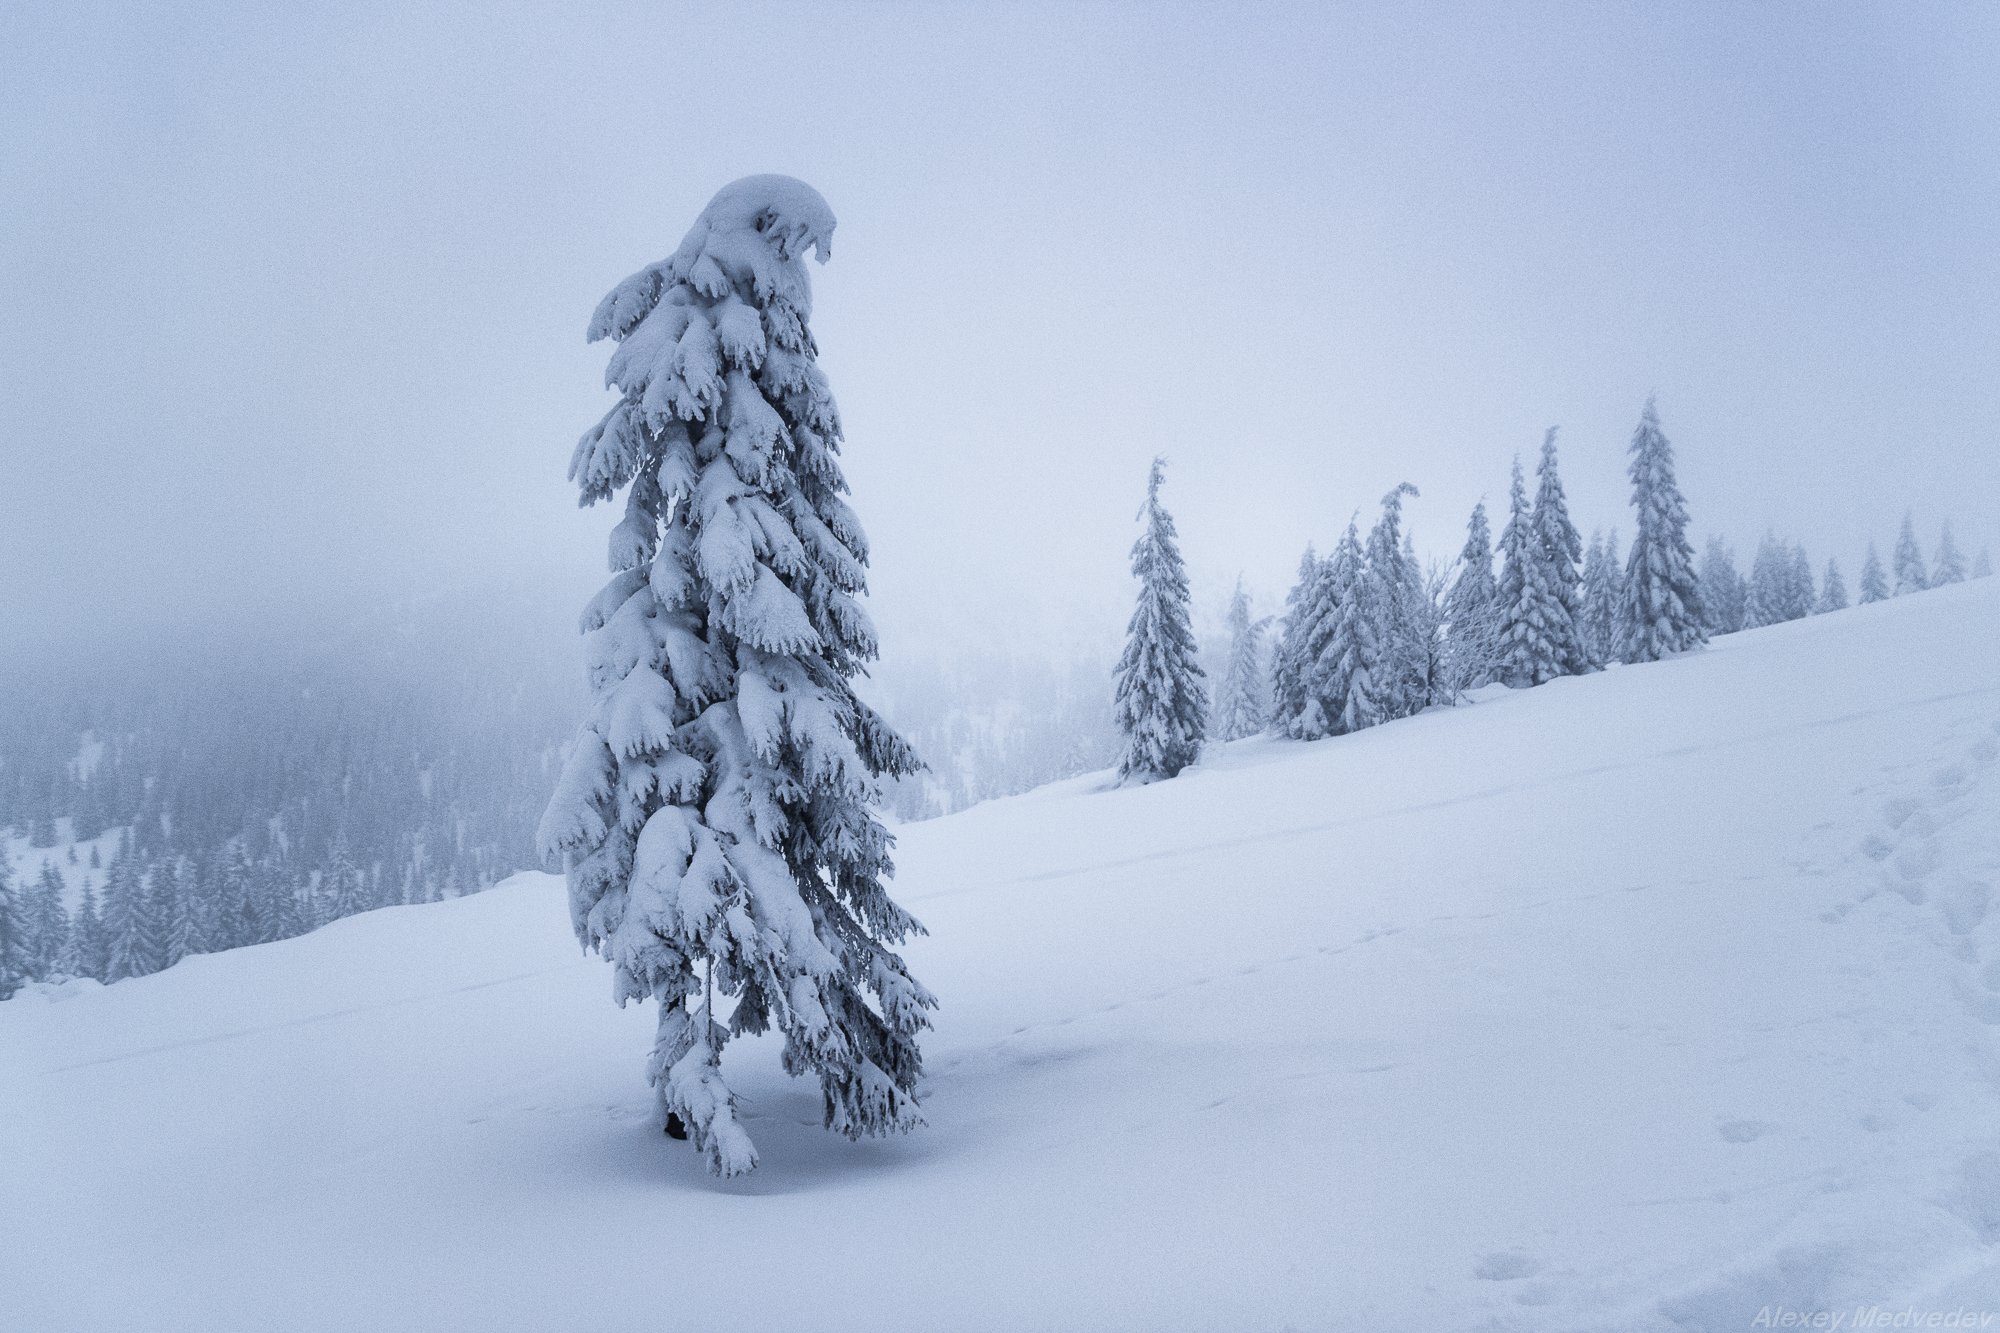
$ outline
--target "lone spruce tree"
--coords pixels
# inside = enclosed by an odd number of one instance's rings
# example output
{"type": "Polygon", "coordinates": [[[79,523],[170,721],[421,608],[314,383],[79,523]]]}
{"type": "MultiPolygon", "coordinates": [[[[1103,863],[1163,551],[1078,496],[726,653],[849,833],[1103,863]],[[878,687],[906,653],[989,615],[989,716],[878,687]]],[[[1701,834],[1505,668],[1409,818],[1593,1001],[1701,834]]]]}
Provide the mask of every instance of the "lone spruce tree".
{"type": "Polygon", "coordinates": [[[1139,599],[1128,625],[1128,641],[1116,669],[1115,716],[1126,741],[1118,772],[1127,781],[1145,782],[1174,777],[1198,757],[1208,712],[1208,700],[1190,619],[1190,590],[1172,518],[1159,501],[1166,460],[1156,457],[1150,469],[1146,501],[1140,516],[1145,526],[1131,551],[1131,568],[1140,583],[1139,599]]]}
{"type": "Polygon", "coordinates": [[[1239,578],[1232,596],[1228,616],[1230,643],[1226,674],[1216,708],[1213,731],[1217,738],[1226,741],[1245,738],[1263,730],[1265,725],[1262,672],[1260,666],[1262,636],[1266,621],[1252,621],[1248,595],[1239,578]]]}
{"type": "Polygon", "coordinates": [[[617,1001],[657,999],[660,1021],[648,1068],[671,1134],[685,1133],[718,1175],[746,1173],[758,1159],[720,1065],[729,1038],[778,1028],[786,1071],[819,1079],[825,1125],[854,1139],[918,1125],[919,1032],[935,1002],[889,947],[922,927],[886,894],[893,839],[872,812],[880,777],[918,771],[915,754],[855,693],[850,682],[877,653],[873,629],[861,607],[867,547],[837,461],[841,424],[811,336],[807,250],[827,258],[836,219],[815,190],[786,176],[751,176],[716,194],[673,255],[622,281],[597,308],[588,337],[617,340],[606,377],[620,399],[578,445],[569,471],[587,505],[627,490],[625,515],[610,537],[611,580],[583,613],[592,704],[539,829],[541,848],[566,863],[573,925],[581,941],[613,963],[617,1001]]]}
{"type": "Polygon", "coordinates": [[[1655,403],[1649,398],[1630,446],[1636,533],[1627,559],[1624,596],[1619,625],[1621,659],[1628,663],[1652,661],[1697,647],[1706,642],[1691,546],[1686,538],[1687,510],[1677,484],[1671,446],[1661,429],[1655,403]]]}

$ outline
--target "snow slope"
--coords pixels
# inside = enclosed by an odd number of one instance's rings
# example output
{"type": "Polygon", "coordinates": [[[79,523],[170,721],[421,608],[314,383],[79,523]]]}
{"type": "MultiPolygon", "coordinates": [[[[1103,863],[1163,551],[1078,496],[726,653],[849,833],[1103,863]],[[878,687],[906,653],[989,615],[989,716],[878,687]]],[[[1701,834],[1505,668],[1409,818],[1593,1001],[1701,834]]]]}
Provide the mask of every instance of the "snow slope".
{"type": "Polygon", "coordinates": [[[1169,784],[1106,793],[1081,780],[903,830],[898,893],[933,929],[911,961],[945,1003],[931,1041],[927,1130],[855,1146],[820,1131],[814,1090],[781,1075],[768,1042],[732,1045],[765,1165],[744,1183],[720,1185],[656,1128],[641,1071],[651,1015],[610,1006],[608,966],[577,955],[555,878],[529,875],[467,900],[369,913],[292,941],[187,961],[158,977],[0,1006],[0,1325],[25,1329],[1409,1329],[1745,1330],[1763,1309],[2000,1308],[2000,914],[1987,912],[2000,872],[2000,581],[1988,580],[1732,637],[1690,658],[1568,681],[1318,744],[1240,742],[1169,784]]]}

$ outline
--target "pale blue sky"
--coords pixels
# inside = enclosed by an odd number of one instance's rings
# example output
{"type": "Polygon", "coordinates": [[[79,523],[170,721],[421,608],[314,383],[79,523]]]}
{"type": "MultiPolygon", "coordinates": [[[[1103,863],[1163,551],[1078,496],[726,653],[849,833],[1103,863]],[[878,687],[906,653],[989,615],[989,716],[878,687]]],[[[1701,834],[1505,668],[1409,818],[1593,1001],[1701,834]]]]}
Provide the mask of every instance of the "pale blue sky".
{"type": "Polygon", "coordinates": [[[601,412],[603,349],[581,341],[591,307],[617,278],[670,251],[715,187],[752,171],[790,172],[819,187],[841,218],[832,263],[818,272],[818,336],[848,424],[848,471],[876,546],[875,605],[894,646],[998,617],[1033,626],[1123,606],[1131,522],[1153,452],[1172,457],[1168,494],[1205,599],[1241,570],[1275,604],[1307,539],[1322,543],[1399,479],[1424,489],[1410,516],[1427,551],[1453,552],[1474,499],[1504,502],[1508,459],[1560,422],[1572,505],[1582,525],[1625,524],[1622,451],[1646,394],[1656,389],[1699,531],[1722,529],[1743,549],[1772,523],[1848,568],[1913,506],[1927,533],[1949,512],[1966,547],[2000,543],[2000,6],[1977,4],[1111,6],[935,5],[308,7],[11,5],[0,16],[0,610],[15,635],[56,616],[246,617],[298,599],[340,604],[489,577],[592,581],[611,513],[577,513],[562,474],[575,436],[601,412]]]}

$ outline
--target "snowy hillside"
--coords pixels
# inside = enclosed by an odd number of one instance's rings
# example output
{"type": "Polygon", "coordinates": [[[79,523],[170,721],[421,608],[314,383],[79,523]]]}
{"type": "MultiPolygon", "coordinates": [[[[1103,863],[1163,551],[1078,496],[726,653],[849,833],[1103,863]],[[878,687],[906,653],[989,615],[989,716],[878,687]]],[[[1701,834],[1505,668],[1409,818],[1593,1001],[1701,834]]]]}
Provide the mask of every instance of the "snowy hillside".
{"type": "Polygon", "coordinates": [[[932,928],[907,956],[944,1004],[928,1043],[927,1130],[854,1146],[819,1129],[816,1087],[783,1078],[768,1040],[730,1048],[764,1165],[747,1180],[721,1185],[658,1129],[641,1073],[652,1016],[611,1007],[606,964],[578,956],[556,878],[528,875],[476,898],[366,913],[294,940],[205,957],[112,988],[25,995],[0,1009],[0,1323],[21,1329],[1472,1329],[1745,1330],[1763,1309],[2000,1309],[2000,913],[1987,915],[2000,864],[2000,581],[1986,580],[1726,638],[1697,656],[1553,684],[1311,745],[1240,742],[1167,784],[1105,793],[1087,778],[903,830],[896,895],[932,928]]]}

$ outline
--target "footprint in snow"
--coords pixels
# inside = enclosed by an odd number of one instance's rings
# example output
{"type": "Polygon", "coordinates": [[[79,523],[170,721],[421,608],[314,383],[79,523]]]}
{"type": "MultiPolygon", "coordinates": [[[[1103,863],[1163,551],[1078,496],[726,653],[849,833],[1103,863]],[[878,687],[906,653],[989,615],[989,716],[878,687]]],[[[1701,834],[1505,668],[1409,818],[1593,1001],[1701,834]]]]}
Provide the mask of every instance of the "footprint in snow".
{"type": "Polygon", "coordinates": [[[1884,803],[1882,814],[1885,823],[1893,829],[1900,829],[1920,808],[1920,802],[1906,796],[1898,796],[1884,803]]]}
{"type": "Polygon", "coordinates": [[[1496,1281],[1508,1281],[1533,1277],[1542,1271],[1542,1264],[1530,1256],[1519,1251],[1503,1251],[1486,1254],[1478,1261],[1473,1271],[1476,1279],[1496,1281]]]}
{"type": "Polygon", "coordinates": [[[1722,1122],[1717,1127],[1717,1132],[1725,1141],[1733,1143],[1749,1143],[1779,1128],[1775,1123],[1757,1120],[1741,1119],[1722,1122]]]}

